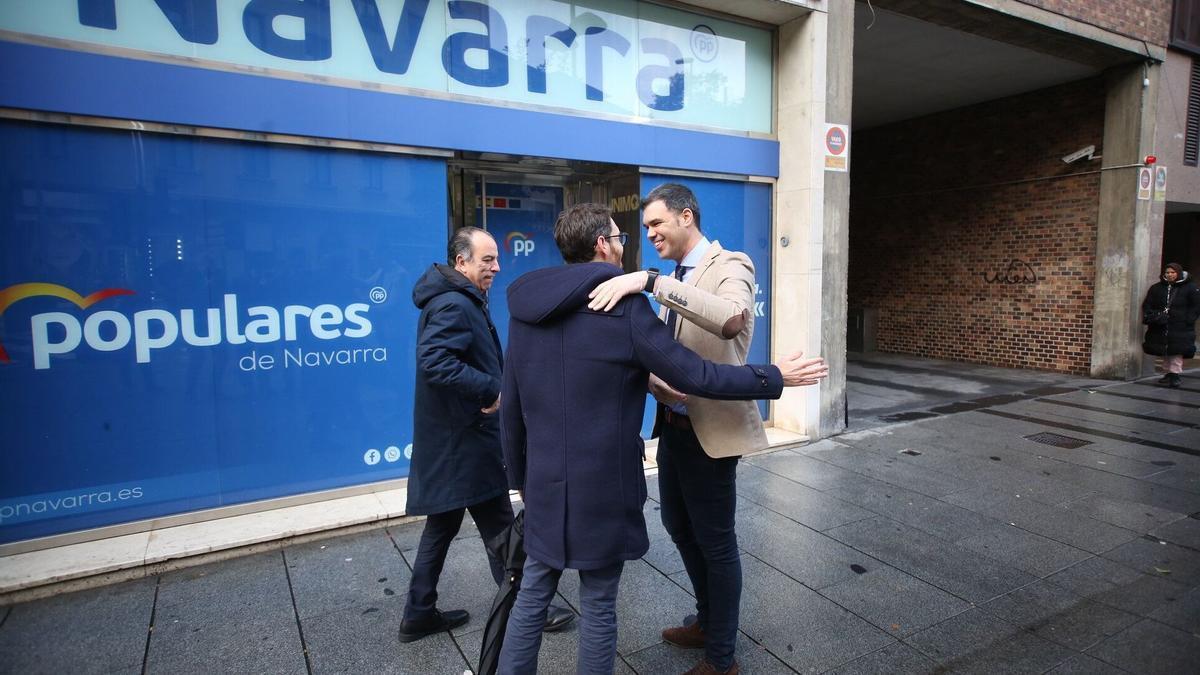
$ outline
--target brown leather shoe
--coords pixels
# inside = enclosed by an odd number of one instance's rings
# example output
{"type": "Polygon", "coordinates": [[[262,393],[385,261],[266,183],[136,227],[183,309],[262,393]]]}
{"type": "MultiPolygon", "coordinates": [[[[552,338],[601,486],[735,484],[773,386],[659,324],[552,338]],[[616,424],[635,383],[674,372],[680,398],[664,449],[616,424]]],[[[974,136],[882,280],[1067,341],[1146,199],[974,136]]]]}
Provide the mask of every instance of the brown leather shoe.
{"type": "Polygon", "coordinates": [[[665,642],[683,648],[703,648],[706,643],[706,638],[704,632],[697,621],[683,626],[668,628],[663,630],[660,635],[665,642]]]}
{"type": "Polygon", "coordinates": [[[738,663],[735,659],[728,669],[723,671],[717,670],[707,659],[703,659],[694,667],[683,675],[738,675],[740,671],[738,663]]]}
{"type": "Polygon", "coordinates": [[[686,650],[693,650],[704,649],[704,629],[700,627],[700,622],[696,621],[684,626],[677,626],[673,628],[662,628],[662,642],[682,648],[686,650]]]}

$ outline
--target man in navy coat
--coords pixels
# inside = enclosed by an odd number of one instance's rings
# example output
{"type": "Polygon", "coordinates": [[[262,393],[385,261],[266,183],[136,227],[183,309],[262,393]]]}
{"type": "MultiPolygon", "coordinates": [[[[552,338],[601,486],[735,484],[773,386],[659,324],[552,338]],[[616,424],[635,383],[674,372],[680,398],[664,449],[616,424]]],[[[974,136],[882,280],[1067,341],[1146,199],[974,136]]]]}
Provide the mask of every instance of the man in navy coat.
{"type": "Polygon", "coordinates": [[[619,275],[625,234],[620,233],[605,206],[582,203],[561,213],[555,226],[555,239],[567,265],[528,272],[512,284],[508,292],[510,314],[508,362],[502,387],[501,436],[511,486],[522,491],[525,507],[525,545],[528,558],[500,657],[500,673],[535,673],[542,624],[563,569],[579,569],[581,612],[578,663],[579,673],[612,673],[616,641],[616,594],[624,561],[640,558],[649,548],[643,512],[647,489],[643,470],[644,445],[639,435],[650,371],[680,391],[717,399],[778,399],[784,387],[815,383],[824,371],[822,359],[802,360],[798,353],[774,365],[719,365],[703,360],[676,342],[642,295],[626,297],[609,313],[588,310],[589,294],[602,281],[619,275]]]}
{"type": "MultiPolygon", "coordinates": [[[[485,541],[505,530],[514,519],[499,442],[499,425],[495,413],[499,407],[502,365],[501,347],[487,307],[487,292],[499,270],[497,244],[486,231],[468,226],[453,233],[448,249],[448,265],[433,264],[413,288],[413,303],[419,308],[413,450],[408,486],[407,514],[428,516],[418,548],[398,639],[408,642],[467,623],[469,616],[465,610],[439,611],[436,606],[438,582],[449,547],[460,528],[465,511],[469,510],[485,541]]],[[[547,631],[562,628],[574,618],[569,609],[555,608],[546,624],[547,631]]],[[[489,555],[492,575],[499,584],[504,573],[501,563],[489,555]]]]}

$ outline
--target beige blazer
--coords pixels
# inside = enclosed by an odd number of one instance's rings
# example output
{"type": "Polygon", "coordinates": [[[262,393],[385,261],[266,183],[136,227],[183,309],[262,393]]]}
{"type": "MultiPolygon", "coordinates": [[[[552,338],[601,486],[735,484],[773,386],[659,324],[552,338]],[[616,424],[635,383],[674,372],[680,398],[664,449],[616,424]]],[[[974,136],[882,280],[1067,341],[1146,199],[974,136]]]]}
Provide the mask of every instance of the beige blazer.
{"type": "MultiPolygon", "coordinates": [[[[727,251],[713,241],[703,261],[693,272],[687,284],[667,275],[660,276],[654,297],[662,306],[659,317],[665,321],[668,306],[679,314],[675,334],[676,340],[707,360],[727,364],[745,364],[754,325],[754,267],[750,258],[741,252],[727,251]]],[[[687,406],[692,427],[707,455],[716,458],[736,456],[763,450],[768,445],[757,403],[750,401],[718,401],[689,395],[687,406]]]]}

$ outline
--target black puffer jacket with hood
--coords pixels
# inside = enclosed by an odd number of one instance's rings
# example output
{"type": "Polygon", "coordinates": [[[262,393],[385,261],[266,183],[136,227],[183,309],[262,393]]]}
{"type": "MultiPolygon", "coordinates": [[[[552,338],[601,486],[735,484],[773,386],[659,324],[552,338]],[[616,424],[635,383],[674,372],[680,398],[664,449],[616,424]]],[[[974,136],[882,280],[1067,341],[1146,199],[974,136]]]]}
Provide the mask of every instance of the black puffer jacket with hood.
{"type": "Polygon", "coordinates": [[[1143,322],[1147,327],[1143,347],[1144,353],[1158,356],[1181,355],[1187,358],[1194,357],[1196,350],[1196,322],[1200,317],[1200,290],[1186,272],[1178,264],[1172,263],[1167,266],[1176,270],[1178,276],[1175,282],[1168,282],[1165,277],[1150,288],[1142,305],[1143,322]]]}

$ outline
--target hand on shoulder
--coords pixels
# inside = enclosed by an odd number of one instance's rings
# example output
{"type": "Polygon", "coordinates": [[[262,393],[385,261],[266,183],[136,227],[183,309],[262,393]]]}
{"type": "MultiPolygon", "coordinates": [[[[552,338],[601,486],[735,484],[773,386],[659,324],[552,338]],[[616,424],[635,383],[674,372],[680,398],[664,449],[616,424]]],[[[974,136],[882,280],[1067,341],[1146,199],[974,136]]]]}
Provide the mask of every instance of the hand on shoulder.
{"type": "Polygon", "coordinates": [[[590,301],[587,307],[594,311],[611,311],[619,302],[624,297],[642,292],[645,288],[648,276],[646,271],[638,271],[611,278],[601,283],[589,294],[590,301]]]}

